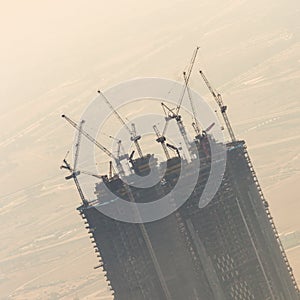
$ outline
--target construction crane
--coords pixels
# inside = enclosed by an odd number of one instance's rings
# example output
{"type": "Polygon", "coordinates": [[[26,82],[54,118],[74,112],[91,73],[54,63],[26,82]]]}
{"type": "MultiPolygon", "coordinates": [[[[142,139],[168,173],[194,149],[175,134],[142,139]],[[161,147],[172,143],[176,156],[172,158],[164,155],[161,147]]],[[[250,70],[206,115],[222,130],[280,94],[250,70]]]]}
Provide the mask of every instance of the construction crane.
{"type": "Polygon", "coordinates": [[[179,130],[182,136],[187,147],[189,148],[190,143],[188,139],[186,131],[182,121],[181,115],[179,114],[184,96],[188,88],[188,85],[191,75],[195,62],[200,47],[197,47],[194,51],[192,58],[189,65],[188,70],[184,75],[185,82],[182,93],[180,97],[177,105],[175,109],[173,109],[169,108],[166,104],[162,103],[161,104],[166,115],[165,121],[166,120],[162,134],[164,137],[168,126],[168,122],[172,119],[175,119],[179,128],[179,130]]]}
{"type": "Polygon", "coordinates": [[[178,148],[173,145],[172,145],[168,143],[167,142],[166,146],[176,152],[178,157],[180,158],[180,153],[178,148]]]}
{"type": "Polygon", "coordinates": [[[188,71],[186,73],[186,77],[184,89],[183,88],[182,94],[179,100],[176,110],[176,113],[178,116],[182,103],[186,90],[188,87],[188,85],[190,78],[195,62],[198,52],[200,48],[201,47],[196,47],[192,56],[189,67],[188,66],[188,71]]]}
{"type": "MultiPolygon", "coordinates": [[[[176,118],[179,114],[184,96],[188,87],[189,79],[190,81],[191,74],[193,70],[196,58],[198,54],[200,47],[197,47],[194,51],[187,72],[184,72],[185,85],[184,86],[176,108],[174,113],[174,109],[171,110],[172,112],[166,120],[165,128],[166,126],[167,128],[167,122],[171,119],[176,119],[176,118]]],[[[163,135],[165,133],[166,129],[164,129],[163,131],[163,135]]]]}
{"type": "Polygon", "coordinates": [[[134,142],[136,148],[138,153],[141,158],[143,157],[143,154],[141,148],[139,144],[139,139],[140,141],[141,137],[140,135],[137,135],[136,129],[134,124],[131,124],[132,128],[133,129],[130,129],[118,112],[117,112],[108,99],[99,89],[98,92],[103,98],[111,110],[115,115],[121,123],[126,129],[129,133],[131,137],[130,139],[134,142]]]}
{"type": "Polygon", "coordinates": [[[213,123],[209,125],[206,129],[202,131],[205,136],[215,125],[215,122],[213,122],[213,123]]]}
{"type": "MultiPolygon", "coordinates": [[[[190,145],[190,144],[185,128],[183,124],[181,115],[177,114],[175,114],[173,109],[169,108],[165,103],[161,103],[162,106],[167,117],[166,116],[166,120],[168,120],[175,119],[177,123],[179,130],[182,136],[187,147],[188,149],[190,145]]],[[[162,135],[164,136],[165,131],[165,128],[162,135]]],[[[165,127],[166,129],[166,124],[165,127]]]]}
{"type": "Polygon", "coordinates": [[[98,175],[88,171],[82,170],[76,172],[78,172],[78,175],[82,173],[88,175],[99,179],[103,179],[103,175],[98,175]]]}
{"type": "Polygon", "coordinates": [[[74,167],[74,172],[76,171],[77,167],[78,160],[79,156],[79,152],[81,140],[81,133],[83,129],[83,124],[86,122],[83,120],[82,119],[79,125],[79,129],[77,139],[77,141],[75,145],[76,150],[75,151],[74,160],[73,169],[74,167]]]}
{"type": "MultiPolygon", "coordinates": [[[[81,174],[85,174],[99,179],[103,179],[103,175],[98,175],[88,171],[84,170],[79,170],[73,171],[75,170],[70,167],[72,169],[68,169],[73,172],[74,172],[74,175],[73,174],[70,175],[65,177],[66,181],[67,180],[71,179],[75,175],[78,176],[81,174]]],[[[63,166],[62,168],[64,168],[63,166]]]]}
{"type": "Polygon", "coordinates": [[[114,177],[113,176],[117,175],[116,174],[115,169],[114,169],[112,161],[109,161],[109,177],[110,179],[114,177]]]}
{"type": "MultiPolygon", "coordinates": [[[[146,243],[148,249],[156,271],[158,275],[165,294],[166,295],[166,299],[171,300],[170,292],[169,291],[162,272],[156,256],[148,234],[142,221],[139,225],[141,229],[143,237],[146,243]]],[[[70,124],[87,138],[106,154],[115,160],[118,168],[119,173],[124,174],[123,168],[119,160],[115,158],[115,157],[108,149],[103,146],[86,132],[84,131],[82,127],[73,121],[65,115],[61,116],[66,119],[70,124]]],[[[72,178],[74,178],[75,183],[79,193],[84,205],[89,205],[84,196],[79,184],[76,174],[66,160],[64,158],[64,165],[60,168],[65,168],[69,170],[72,174],[72,178]]],[[[136,203],[129,185],[125,184],[124,187],[129,196],[130,202],[136,203]]],[[[75,157],[78,157],[79,143],[77,142],[76,152],[75,157]]],[[[135,206],[134,211],[139,219],[139,212],[135,206]]],[[[131,161],[134,154],[134,150],[130,156],[131,161]]],[[[111,174],[113,169],[110,162],[111,170],[111,174]]]]}
{"type": "Polygon", "coordinates": [[[153,127],[153,128],[155,132],[157,137],[156,141],[159,143],[161,143],[162,147],[168,161],[170,158],[170,157],[167,147],[165,143],[166,139],[165,136],[161,135],[160,131],[159,130],[155,124],[153,127]]]}
{"type": "Polygon", "coordinates": [[[116,138],[110,135],[109,134],[109,138],[110,138],[116,141],[118,146],[117,149],[117,158],[121,161],[125,159],[127,159],[128,161],[129,156],[125,151],[122,145],[122,141],[120,139],[116,139],[116,138]]]}
{"type": "MultiPolygon", "coordinates": [[[[77,141],[75,146],[76,148],[74,158],[73,169],[71,166],[67,161],[65,156],[63,161],[63,165],[59,168],[64,169],[66,169],[70,171],[71,175],[67,176],[66,178],[67,180],[73,178],[75,184],[78,191],[83,204],[87,206],[88,205],[88,201],[86,200],[77,178],[77,176],[81,173],[76,170],[79,155],[79,151],[81,138],[80,130],[77,139],[77,141]]],[[[84,121],[84,120],[83,119],[78,127],[81,131],[84,121]]]]}
{"type": "MultiPolygon", "coordinates": [[[[171,297],[162,272],[149,237],[147,232],[143,223],[142,222],[138,225],[141,229],[143,237],[145,241],[153,262],[155,267],[155,269],[158,275],[165,294],[166,295],[166,299],[171,300],[171,297]]],[[[86,132],[84,131],[82,127],[73,121],[65,115],[61,116],[66,119],[71,125],[81,133],[94,144],[106,154],[115,160],[118,168],[119,173],[124,175],[124,171],[122,166],[120,162],[108,149],[103,146],[86,132]]],[[[85,205],[88,205],[88,203],[85,199],[77,179],[75,172],[73,177],[81,197],[85,205]]],[[[136,203],[129,185],[125,184],[124,187],[129,196],[130,202],[136,203]]],[[[65,166],[62,166],[62,168],[66,168],[72,172],[72,169],[65,159],[64,160],[65,166]]],[[[139,212],[136,207],[134,210],[138,218],[139,216],[139,212]]],[[[128,158],[132,160],[134,154],[134,150],[128,158]]]]}
{"type": "Polygon", "coordinates": [[[67,180],[73,178],[74,181],[77,189],[78,191],[83,204],[86,206],[88,206],[88,201],[86,200],[84,195],[77,178],[78,173],[73,170],[70,165],[65,158],[63,161],[63,165],[61,165],[60,169],[66,169],[70,171],[71,175],[66,177],[67,180]]]}
{"type": "Polygon", "coordinates": [[[140,146],[138,142],[141,138],[141,136],[137,134],[136,128],[134,123],[131,124],[132,129],[131,134],[131,141],[133,141],[140,157],[142,158],[143,156],[143,154],[140,146]]]}
{"type": "Polygon", "coordinates": [[[201,132],[200,127],[198,120],[196,111],[193,100],[192,99],[190,91],[188,84],[188,80],[187,76],[185,72],[183,72],[183,76],[185,81],[185,85],[187,89],[187,92],[190,103],[192,109],[193,117],[194,120],[192,124],[195,131],[197,135],[200,135],[201,132]]]}
{"type": "Polygon", "coordinates": [[[128,160],[131,164],[133,167],[134,164],[133,159],[135,151],[133,150],[130,155],[128,159],[128,160]]]}
{"type": "Polygon", "coordinates": [[[199,72],[202,77],[204,81],[211,93],[219,107],[224,120],[226,126],[230,137],[232,142],[234,142],[236,141],[236,137],[235,136],[228,117],[226,111],[228,106],[224,105],[223,100],[221,94],[216,92],[212,87],[208,80],[204,74],[203,71],[200,70],[199,72]]]}
{"type": "Polygon", "coordinates": [[[115,162],[120,176],[124,176],[125,174],[123,167],[120,161],[105,147],[96,140],[91,136],[81,127],[75,122],[65,115],[63,113],[62,118],[66,119],[67,122],[80,132],[89,140],[95,145],[103,152],[108,156],[114,160],[115,162]]]}

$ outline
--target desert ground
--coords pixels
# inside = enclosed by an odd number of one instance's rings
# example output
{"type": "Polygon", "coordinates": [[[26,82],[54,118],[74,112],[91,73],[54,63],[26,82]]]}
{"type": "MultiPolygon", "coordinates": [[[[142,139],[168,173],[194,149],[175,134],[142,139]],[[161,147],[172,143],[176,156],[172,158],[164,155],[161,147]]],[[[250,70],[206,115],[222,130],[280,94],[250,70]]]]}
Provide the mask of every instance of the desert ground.
{"type": "MultiPolygon", "coordinates": [[[[182,1],[178,0],[154,1],[119,0],[109,4],[104,1],[50,1],[13,1],[5,4],[0,13],[0,29],[2,40],[0,77],[2,82],[0,124],[2,129],[0,135],[0,240],[0,299],[113,299],[100,269],[95,269],[97,259],[83,222],[76,209],[81,202],[73,182],[64,180],[66,173],[59,168],[66,152],[72,148],[74,132],[59,116],[65,112],[77,120],[100,86],[105,89],[121,81],[136,77],[151,76],[181,80],[182,71],[186,70],[193,50],[197,45],[201,46],[194,70],[204,69],[230,109],[228,113],[238,139],[245,139],[256,171],[280,234],[300,230],[300,201],[298,184],[300,180],[300,41],[299,2],[295,0],[260,1],[228,0],[182,1]]],[[[300,245],[286,250],[297,280],[300,286],[300,245]]],[[[212,99],[196,71],[191,80],[191,86],[213,105],[212,99]]]]}

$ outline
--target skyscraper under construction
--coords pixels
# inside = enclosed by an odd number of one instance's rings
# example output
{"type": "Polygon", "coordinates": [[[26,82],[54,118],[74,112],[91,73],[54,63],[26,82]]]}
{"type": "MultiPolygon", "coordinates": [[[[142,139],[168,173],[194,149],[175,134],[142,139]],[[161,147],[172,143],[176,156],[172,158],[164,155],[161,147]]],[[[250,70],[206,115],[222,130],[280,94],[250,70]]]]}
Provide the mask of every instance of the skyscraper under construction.
{"type": "MultiPolygon", "coordinates": [[[[98,267],[103,269],[109,285],[116,300],[248,300],[300,300],[299,291],[270,212],[268,203],[263,194],[249,156],[245,142],[235,138],[226,114],[226,109],[219,94],[212,90],[205,76],[201,74],[218,103],[232,141],[225,144],[215,141],[209,133],[204,131],[196,135],[194,142],[195,147],[191,147],[190,152],[200,160],[201,164],[195,189],[187,201],[177,210],[163,219],[141,224],[127,223],[110,218],[99,211],[97,207],[110,204],[112,200],[105,194],[105,188],[109,188],[115,194],[129,201],[133,198],[135,202],[150,202],[170,192],[174,186],[179,175],[182,164],[193,164],[193,159],[189,162],[181,158],[178,149],[173,146],[173,150],[177,150],[177,155],[166,158],[166,171],[160,184],[142,191],[136,188],[128,189],[118,175],[102,176],[95,188],[96,200],[90,202],[81,195],[84,203],[77,209],[84,220],[100,263],[98,267]],[[198,202],[211,170],[211,145],[226,148],[227,157],[225,173],[220,187],[212,200],[203,208],[199,208],[198,202]]],[[[129,157],[134,173],[140,175],[149,171],[149,155],[135,159],[129,157]]],[[[162,169],[162,164],[158,165],[157,160],[151,160],[158,170],[162,169]]],[[[70,177],[74,178],[80,190],[74,171],[70,177]]],[[[163,136],[158,141],[165,147],[163,136]]],[[[73,123],[74,127],[83,132],[81,127],[73,123]]],[[[72,168],[66,163],[65,167],[72,172],[72,168]]],[[[125,175],[130,183],[130,175],[125,175]]],[[[182,121],[177,115],[177,122],[182,121]]]]}

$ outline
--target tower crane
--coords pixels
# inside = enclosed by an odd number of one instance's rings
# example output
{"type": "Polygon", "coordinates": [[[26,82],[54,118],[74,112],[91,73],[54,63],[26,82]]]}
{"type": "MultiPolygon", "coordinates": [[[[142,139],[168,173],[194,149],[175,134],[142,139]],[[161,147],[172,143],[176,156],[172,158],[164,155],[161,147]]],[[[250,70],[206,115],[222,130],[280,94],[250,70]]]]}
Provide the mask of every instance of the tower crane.
{"type": "MultiPolygon", "coordinates": [[[[77,141],[75,146],[76,148],[74,158],[73,168],[71,168],[71,166],[64,157],[63,164],[60,168],[62,169],[66,169],[70,171],[71,175],[67,176],[66,178],[67,180],[73,178],[74,182],[79,193],[81,199],[84,205],[86,206],[88,205],[88,201],[86,200],[82,190],[79,183],[77,176],[79,175],[79,171],[76,170],[79,153],[79,152],[81,137],[80,130],[77,138],[77,141]]],[[[82,126],[83,126],[84,121],[83,119],[80,123],[80,125],[77,125],[79,129],[82,130],[82,126]]]]}
{"type": "Polygon", "coordinates": [[[81,127],[75,122],[65,115],[63,113],[62,118],[63,118],[72,126],[80,132],[89,140],[95,145],[103,152],[108,156],[114,160],[116,164],[119,174],[119,175],[124,176],[125,174],[123,167],[121,163],[118,158],[117,158],[105,147],[96,140],[91,136],[81,127]]]}
{"type": "Polygon", "coordinates": [[[126,129],[129,133],[131,137],[130,139],[134,142],[136,148],[138,153],[141,158],[143,157],[143,154],[141,148],[139,144],[139,139],[140,141],[141,137],[140,135],[137,135],[136,129],[134,124],[131,124],[132,128],[133,129],[130,129],[118,112],[117,112],[108,99],[99,89],[98,92],[103,98],[111,110],[115,115],[121,123],[126,129]]]}
{"type": "Polygon", "coordinates": [[[215,125],[215,122],[213,122],[213,123],[209,125],[206,129],[202,131],[205,136],[215,125]]]}
{"type": "MultiPolygon", "coordinates": [[[[187,147],[188,148],[189,148],[190,142],[189,142],[185,128],[183,124],[181,115],[177,114],[174,113],[174,109],[169,108],[166,104],[162,102],[161,104],[163,108],[166,115],[167,115],[166,120],[165,128],[168,121],[168,120],[175,119],[177,123],[179,130],[182,136],[187,147]]],[[[162,136],[164,136],[164,134],[166,130],[164,129],[162,136]]]]}
{"type": "Polygon", "coordinates": [[[131,126],[132,127],[131,134],[131,141],[133,141],[140,157],[142,158],[143,156],[143,154],[140,146],[138,142],[141,138],[141,136],[137,134],[136,128],[134,123],[132,123],[131,126]]]}
{"type": "MultiPolygon", "coordinates": [[[[140,223],[139,225],[141,229],[143,237],[145,241],[153,262],[157,273],[159,277],[162,286],[167,300],[171,299],[170,293],[167,286],[162,272],[149,237],[143,223],[140,223]]],[[[107,155],[115,160],[118,170],[121,175],[125,175],[122,165],[118,159],[106,148],[86,132],[84,131],[82,127],[73,121],[65,115],[61,116],[66,119],[71,125],[81,133],[101,150],[107,155]]],[[[73,176],[75,182],[78,190],[82,199],[85,205],[88,205],[88,203],[85,199],[79,184],[75,172],[75,176],[73,176]]],[[[129,186],[125,183],[124,187],[129,196],[130,202],[135,202],[133,194],[129,186]]],[[[72,169],[65,159],[64,162],[66,166],[62,166],[72,172],[72,169]]],[[[135,207],[135,213],[139,219],[139,212],[135,207]]],[[[131,159],[133,158],[134,152],[131,153],[131,159]]]]}
{"type": "Polygon", "coordinates": [[[110,161],[109,164],[109,178],[113,178],[113,175],[115,175],[115,172],[112,161],[110,161]]]}
{"type": "MultiPolygon", "coordinates": [[[[81,174],[85,174],[99,179],[103,179],[103,175],[98,175],[88,171],[84,170],[76,170],[75,175],[78,176],[81,174]]],[[[73,178],[74,175],[71,174],[71,175],[64,177],[68,180],[72,178],[73,178]]],[[[74,171],[75,170],[70,167],[70,171],[73,173],[74,171]]],[[[66,167],[61,166],[61,168],[65,168],[66,167]]]]}
{"type": "Polygon", "coordinates": [[[76,149],[74,157],[74,162],[73,166],[74,172],[76,172],[79,155],[79,152],[81,140],[81,132],[83,129],[83,124],[86,122],[83,120],[82,119],[79,125],[79,129],[80,129],[78,133],[77,140],[76,144],[75,145],[76,149]]]}
{"type": "Polygon", "coordinates": [[[164,110],[167,117],[166,116],[166,121],[165,126],[163,130],[162,136],[164,136],[166,132],[168,124],[168,123],[171,119],[175,119],[179,128],[179,130],[182,136],[187,147],[189,148],[190,143],[189,142],[185,128],[182,121],[181,115],[179,114],[184,96],[188,87],[188,85],[191,75],[195,62],[200,47],[196,47],[193,54],[187,71],[184,76],[185,78],[185,82],[183,90],[178,102],[178,103],[175,109],[173,109],[169,108],[166,104],[162,103],[161,104],[164,110]]]}
{"type": "Polygon", "coordinates": [[[133,150],[130,155],[128,159],[131,164],[133,165],[133,159],[135,152],[135,150],[133,150]]]}
{"type": "Polygon", "coordinates": [[[73,178],[74,181],[77,189],[79,193],[80,197],[82,201],[85,206],[88,206],[88,202],[85,198],[85,197],[81,188],[78,180],[77,177],[78,174],[76,174],[69,164],[65,158],[63,161],[63,165],[61,165],[60,169],[66,169],[70,171],[71,175],[66,177],[67,180],[73,178]]]}
{"type": "Polygon", "coordinates": [[[166,146],[176,152],[178,157],[180,157],[180,153],[178,148],[173,145],[172,145],[168,143],[167,142],[166,146]]]}
{"type": "Polygon", "coordinates": [[[200,48],[201,47],[196,47],[192,56],[192,58],[189,65],[188,70],[186,74],[185,84],[184,88],[182,92],[182,94],[179,100],[179,102],[176,109],[176,114],[178,114],[180,110],[181,106],[186,90],[188,87],[188,85],[190,78],[195,62],[198,52],[200,48]]]}
{"type": "Polygon", "coordinates": [[[116,141],[118,146],[117,149],[117,158],[121,161],[125,159],[127,159],[128,161],[129,156],[125,151],[122,145],[122,141],[121,140],[114,137],[110,135],[109,134],[109,138],[110,138],[116,141]]]}
{"type": "Polygon", "coordinates": [[[187,76],[185,72],[183,72],[183,76],[185,81],[185,85],[187,89],[187,92],[190,103],[192,109],[193,117],[194,121],[193,121],[192,125],[197,135],[198,136],[199,136],[201,132],[200,127],[198,120],[196,111],[193,100],[191,96],[190,90],[188,84],[188,80],[187,76]]]}
{"type": "Polygon", "coordinates": [[[170,157],[166,144],[165,145],[166,140],[165,136],[161,135],[161,132],[160,134],[159,130],[155,124],[153,127],[153,128],[155,132],[157,137],[156,141],[159,143],[161,143],[162,147],[168,161],[170,158],[170,157]]]}
{"type": "Polygon", "coordinates": [[[103,175],[98,175],[88,171],[83,170],[77,171],[80,175],[81,173],[84,174],[91,176],[96,178],[101,179],[103,178],[103,175]]]}
{"type": "Polygon", "coordinates": [[[199,72],[212,95],[219,107],[224,120],[226,126],[230,137],[232,142],[234,142],[236,141],[236,137],[235,136],[228,117],[226,111],[228,106],[224,105],[223,100],[221,94],[216,92],[212,87],[208,80],[204,74],[203,71],[200,70],[199,72]]]}

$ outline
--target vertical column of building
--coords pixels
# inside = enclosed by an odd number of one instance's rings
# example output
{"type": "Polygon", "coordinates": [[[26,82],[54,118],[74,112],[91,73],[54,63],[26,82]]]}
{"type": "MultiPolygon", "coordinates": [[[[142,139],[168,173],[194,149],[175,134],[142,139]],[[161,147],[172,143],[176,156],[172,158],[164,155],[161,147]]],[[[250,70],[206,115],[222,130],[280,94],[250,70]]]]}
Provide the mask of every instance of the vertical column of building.
{"type": "Polygon", "coordinates": [[[255,263],[257,266],[257,271],[253,275],[256,285],[261,287],[265,293],[264,300],[268,297],[271,299],[280,299],[277,286],[280,286],[280,282],[278,282],[278,278],[272,274],[275,272],[273,263],[270,258],[272,254],[266,247],[266,241],[263,236],[262,228],[260,226],[252,206],[251,201],[249,198],[249,192],[251,175],[248,169],[243,156],[243,143],[241,143],[229,148],[228,156],[229,172],[236,191],[236,199],[235,199],[242,221],[241,225],[246,229],[246,233],[250,242],[249,249],[254,253],[255,263]]]}
{"type": "MultiPolygon", "coordinates": [[[[265,229],[263,232],[271,231],[272,235],[266,233],[266,237],[268,240],[270,245],[274,244],[274,249],[275,255],[278,259],[278,261],[273,261],[278,270],[277,271],[281,276],[281,281],[285,283],[287,291],[290,291],[291,285],[292,284],[297,294],[299,295],[299,289],[296,282],[293,272],[282,244],[280,240],[279,235],[272,216],[270,211],[268,203],[265,198],[263,192],[259,183],[251,161],[248,153],[245,146],[244,148],[244,156],[246,160],[248,168],[251,173],[253,181],[255,184],[255,188],[252,194],[250,193],[250,197],[252,201],[254,209],[256,210],[258,217],[263,216],[259,220],[261,224],[265,229]],[[288,279],[288,275],[283,277],[282,270],[283,269],[288,272],[291,280],[288,279]],[[285,265],[285,268],[279,268],[279,262],[281,262],[281,265],[285,265]],[[255,198],[260,200],[255,204],[255,198]],[[255,196],[255,191],[257,196],[252,197],[253,193],[255,196]],[[268,226],[266,224],[268,220],[268,226]],[[276,240],[276,243],[273,241],[276,240]]],[[[293,299],[295,293],[291,292],[290,298],[293,299]]]]}
{"type": "MultiPolygon", "coordinates": [[[[86,225],[85,227],[90,235],[90,238],[93,245],[94,249],[97,254],[98,260],[99,260],[99,264],[97,267],[101,268],[104,273],[105,271],[103,267],[103,261],[101,257],[99,248],[97,243],[94,237],[95,229],[97,228],[93,227],[91,228],[90,224],[89,223],[85,214],[85,207],[82,206],[78,208],[79,213],[84,221],[85,225],[86,225]]],[[[106,274],[104,274],[107,279],[107,284],[109,288],[111,291],[112,295],[114,295],[114,292],[110,281],[106,276],[106,274]]]]}
{"type": "MultiPolygon", "coordinates": [[[[226,172],[221,187],[209,205],[203,209],[197,209],[200,194],[194,195],[194,202],[187,204],[191,223],[189,227],[190,233],[194,232],[194,241],[198,244],[197,251],[200,257],[202,257],[204,262],[203,266],[212,286],[219,286],[219,293],[215,297],[222,297],[222,291],[226,299],[254,299],[266,299],[266,294],[263,287],[257,286],[257,279],[262,278],[261,274],[257,274],[257,261],[254,265],[255,255],[251,248],[251,244],[237,206],[236,199],[237,193],[227,170],[226,172]],[[253,277],[256,277],[254,281],[253,277]]],[[[197,189],[200,193],[201,188],[197,189]]]]}
{"type": "Polygon", "coordinates": [[[296,282],[293,272],[288,260],[286,253],[279,237],[279,234],[276,227],[272,217],[271,214],[268,203],[265,198],[263,192],[259,183],[255,172],[248,153],[245,147],[244,149],[244,154],[246,159],[254,181],[256,185],[261,200],[264,205],[264,208],[269,221],[271,225],[271,227],[277,242],[280,249],[281,254],[283,258],[288,271],[295,289],[299,294],[299,289],[296,282]]]}
{"type": "Polygon", "coordinates": [[[289,265],[286,265],[287,259],[278,242],[278,234],[260,187],[255,173],[248,154],[242,143],[229,151],[228,160],[231,177],[237,192],[237,201],[244,224],[249,233],[248,234],[250,240],[258,262],[260,273],[263,274],[264,280],[256,283],[261,284],[265,281],[266,286],[265,290],[268,290],[272,299],[298,299],[297,292],[294,285],[295,281],[289,274],[289,265]]]}
{"type": "Polygon", "coordinates": [[[102,267],[106,278],[107,276],[109,286],[111,285],[114,292],[114,298],[117,300],[137,300],[160,299],[164,299],[163,293],[148,250],[144,241],[138,224],[131,224],[113,220],[105,216],[94,207],[84,208],[81,214],[87,224],[87,228],[91,233],[91,239],[98,257],[100,258],[100,263],[99,268],[102,267]]]}
{"type": "Polygon", "coordinates": [[[202,165],[197,184],[191,196],[188,200],[175,214],[177,221],[178,227],[184,238],[184,243],[191,258],[193,262],[193,266],[198,283],[197,291],[200,299],[224,299],[222,288],[216,275],[216,272],[206,252],[202,242],[199,236],[199,231],[194,226],[194,221],[192,220],[202,218],[203,221],[203,216],[200,214],[199,203],[200,196],[203,190],[209,176],[210,166],[207,162],[207,156],[202,158],[202,165]]]}

